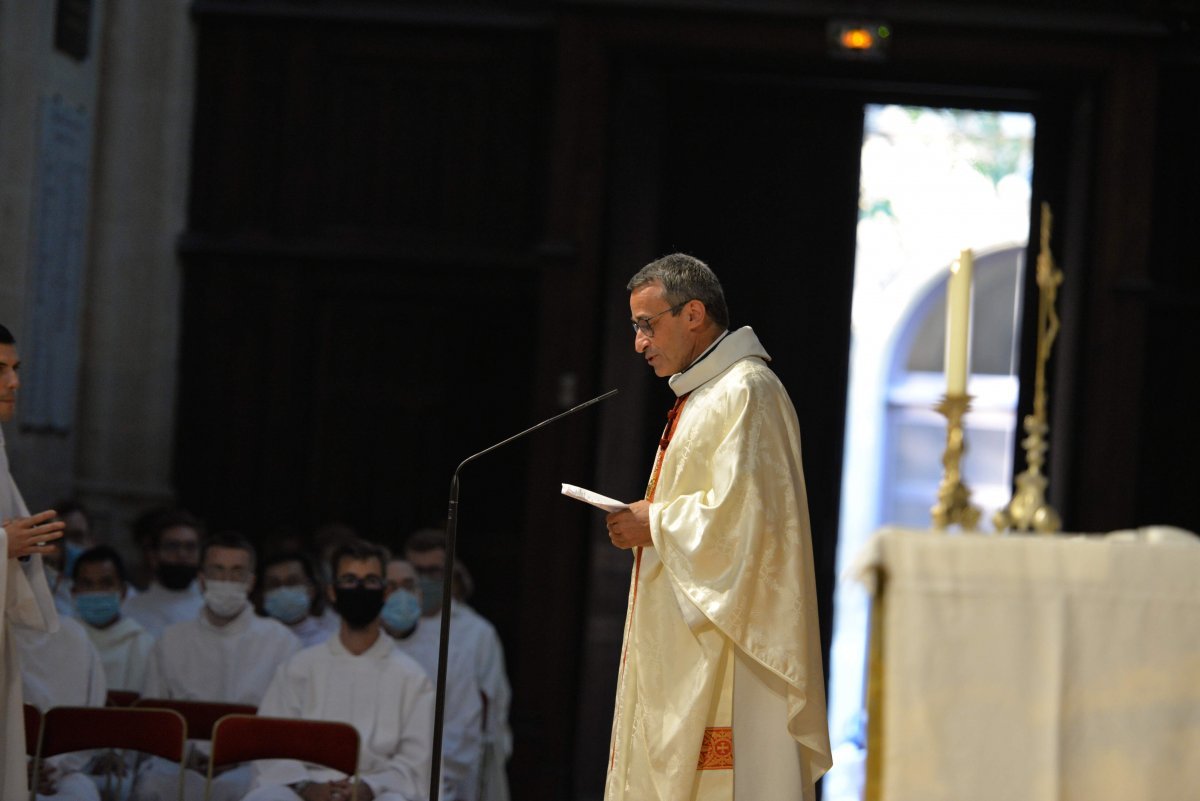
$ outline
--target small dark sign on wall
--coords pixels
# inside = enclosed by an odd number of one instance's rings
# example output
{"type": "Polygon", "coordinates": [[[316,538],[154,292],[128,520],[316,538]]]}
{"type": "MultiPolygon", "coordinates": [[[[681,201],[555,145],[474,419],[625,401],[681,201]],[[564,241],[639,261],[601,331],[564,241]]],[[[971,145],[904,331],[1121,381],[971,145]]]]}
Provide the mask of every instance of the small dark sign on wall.
{"type": "Polygon", "coordinates": [[[88,57],[93,0],[57,0],[55,20],[55,31],[54,40],[55,48],[78,61],[83,61],[88,57]]]}

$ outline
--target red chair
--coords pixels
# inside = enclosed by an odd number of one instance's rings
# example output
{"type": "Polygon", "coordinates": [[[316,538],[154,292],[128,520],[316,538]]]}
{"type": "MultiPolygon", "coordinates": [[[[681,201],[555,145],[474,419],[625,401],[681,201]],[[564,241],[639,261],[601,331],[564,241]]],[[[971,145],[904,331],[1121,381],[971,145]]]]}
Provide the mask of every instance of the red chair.
{"type": "Polygon", "coordinates": [[[42,714],[38,708],[27,703],[23,705],[25,742],[26,755],[30,757],[36,756],[42,721],[42,714]]]}
{"type": "Polygon", "coordinates": [[[214,729],[205,798],[209,800],[214,770],[226,766],[257,759],[294,759],[333,768],[352,778],[351,801],[356,801],[359,782],[358,770],[359,736],[354,726],[339,722],[306,720],[233,714],[219,720],[214,729]]]}
{"type": "Polygon", "coordinates": [[[107,691],[105,705],[109,707],[128,707],[133,706],[135,702],[139,697],[139,692],[125,690],[111,689],[107,691]]]}
{"type": "MultiPolygon", "coordinates": [[[[32,775],[39,776],[42,760],[55,755],[76,751],[105,748],[134,750],[161,757],[179,765],[178,799],[183,800],[184,760],[187,730],[184,718],[174,710],[107,707],[55,707],[44,713],[32,775]]],[[[36,789],[30,796],[35,799],[36,789]]]]}
{"type": "Polygon", "coordinates": [[[174,710],[183,716],[187,724],[188,737],[192,739],[211,740],[213,727],[222,717],[232,714],[255,715],[257,710],[254,705],[204,701],[158,698],[139,698],[132,703],[134,708],[153,708],[174,710]]]}

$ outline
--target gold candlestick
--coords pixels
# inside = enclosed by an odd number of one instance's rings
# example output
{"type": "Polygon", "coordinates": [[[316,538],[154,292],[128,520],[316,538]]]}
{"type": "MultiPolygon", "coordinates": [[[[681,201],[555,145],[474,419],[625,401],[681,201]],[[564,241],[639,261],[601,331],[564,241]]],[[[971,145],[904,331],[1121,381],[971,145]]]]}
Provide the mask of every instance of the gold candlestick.
{"type": "Polygon", "coordinates": [[[947,444],[943,457],[944,474],[938,490],[937,501],[930,510],[934,529],[943,530],[956,523],[965,531],[976,530],[981,513],[979,508],[970,503],[971,491],[962,480],[961,469],[961,459],[965,449],[965,440],[962,419],[970,407],[971,396],[967,394],[948,394],[944,395],[935,409],[947,418],[947,444]]]}
{"type": "Polygon", "coordinates": [[[1036,275],[1039,291],[1037,342],[1037,360],[1035,376],[1034,411],[1023,420],[1027,436],[1022,442],[1027,454],[1027,469],[1016,477],[1014,494],[1008,505],[995,514],[993,522],[997,531],[1011,530],[1050,533],[1061,530],[1061,518],[1044,498],[1048,480],[1041,472],[1048,449],[1047,394],[1045,383],[1045,368],[1059,329],[1059,321],[1055,307],[1057,289],[1063,280],[1063,274],[1055,265],[1049,244],[1052,222],[1052,216],[1048,203],[1042,202],[1041,240],[1036,275]]]}

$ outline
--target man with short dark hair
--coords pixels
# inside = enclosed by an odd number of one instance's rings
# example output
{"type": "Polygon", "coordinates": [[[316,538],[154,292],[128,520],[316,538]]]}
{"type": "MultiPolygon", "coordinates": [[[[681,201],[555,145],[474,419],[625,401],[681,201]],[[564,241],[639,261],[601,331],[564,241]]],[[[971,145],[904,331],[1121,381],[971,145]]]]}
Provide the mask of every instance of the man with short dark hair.
{"type": "Polygon", "coordinates": [[[194,620],[204,605],[197,577],[200,561],[200,546],[204,533],[204,524],[198,519],[184,510],[171,510],[159,514],[149,526],[149,538],[145,546],[145,554],[154,577],[148,588],[125,602],[123,612],[138,622],[154,637],[158,638],[169,625],[194,620]]]}
{"type": "MultiPolygon", "coordinates": [[[[259,709],[261,715],[347,722],[355,727],[360,736],[358,801],[419,801],[427,797],[431,769],[434,688],[421,666],[399,651],[381,627],[380,615],[389,591],[385,578],[386,550],[359,539],[338,544],[330,558],[332,581],[326,592],[342,620],[339,633],[321,644],[303,650],[278,670],[259,709]]],[[[349,776],[289,759],[256,762],[255,789],[245,801],[349,801],[351,788],[349,776]]]]}
{"type": "Polygon", "coordinates": [[[99,545],[83,552],[74,562],[72,578],[72,598],[76,614],[101,657],[108,688],[142,693],[144,687],[147,665],[155,640],[139,623],[122,613],[121,606],[127,594],[128,580],[123,561],[117,551],[106,545],[99,545]]]}
{"type": "MultiPolygon", "coordinates": [[[[22,702],[21,669],[18,653],[9,636],[15,626],[52,633],[58,629],[58,618],[44,572],[42,557],[54,548],[52,541],[62,537],[63,522],[54,522],[54,509],[31,516],[10,474],[3,429],[0,425],[0,549],[4,554],[4,569],[0,571],[0,649],[0,732],[0,798],[23,798],[28,796],[22,702]]],[[[0,325],[0,423],[7,424],[15,418],[20,364],[15,339],[7,327],[0,325]]]]}
{"type": "Polygon", "coordinates": [[[784,386],[766,364],[771,359],[749,326],[731,332],[722,286],[706,264],[686,254],[673,254],[645,266],[628,283],[635,350],[676,395],[649,480],[645,499],[606,517],[612,544],[635,551],[605,796],[606,801],[647,801],[812,798],[814,782],[830,765],[812,550],[797,417],[784,386]]]}
{"type": "MultiPolygon", "coordinates": [[[[167,626],[151,653],[144,696],[259,705],[277,668],[300,650],[300,642],[281,622],[258,616],[247,598],[254,583],[255,548],[242,536],[231,532],[212,536],[201,551],[200,583],[204,606],[196,619],[167,626]]],[[[247,768],[241,767],[222,773],[214,785],[214,799],[238,799],[245,793],[251,777],[247,768]]],[[[190,801],[203,795],[207,755],[203,748],[195,748],[185,783],[185,797],[190,801]]],[[[139,777],[135,790],[135,798],[154,798],[173,777],[160,766],[151,776],[139,777]]]]}
{"type": "Polygon", "coordinates": [[[300,640],[305,648],[325,641],[338,630],[339,622],[337,616],[327,611],[325,595],[312,562],[307,555],[298,551],[285,551],[274,555],[265,560],[260,569],[261,608],[264,613],[286,625],[300,640]]]}

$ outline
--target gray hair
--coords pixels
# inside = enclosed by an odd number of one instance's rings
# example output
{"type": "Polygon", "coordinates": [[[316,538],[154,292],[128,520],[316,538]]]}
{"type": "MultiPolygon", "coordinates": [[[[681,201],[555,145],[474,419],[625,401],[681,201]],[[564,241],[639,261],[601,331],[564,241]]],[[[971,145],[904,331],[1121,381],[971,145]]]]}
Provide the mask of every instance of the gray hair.
{"type": "MultiPolygon", "coordinates": [[[[721,284],[714,273],[705,263],[694,257],[683,253],[675,253],[663,257],[643,267],[628,282],[626,290],[633,291],[657,280],[663,286],[665,299],[672,307],[679,306],[693,299],[702,302],[710,319],[722,328],[729,328],[729,314],[721,284]]],[[[671,314],[678,315],[679,309],[671,314]]]]}

